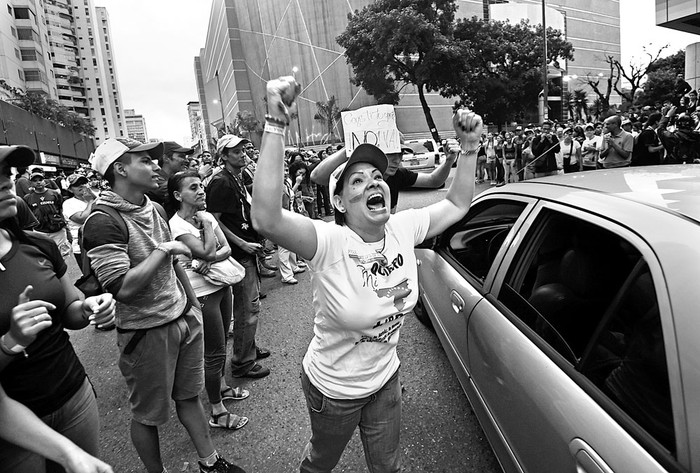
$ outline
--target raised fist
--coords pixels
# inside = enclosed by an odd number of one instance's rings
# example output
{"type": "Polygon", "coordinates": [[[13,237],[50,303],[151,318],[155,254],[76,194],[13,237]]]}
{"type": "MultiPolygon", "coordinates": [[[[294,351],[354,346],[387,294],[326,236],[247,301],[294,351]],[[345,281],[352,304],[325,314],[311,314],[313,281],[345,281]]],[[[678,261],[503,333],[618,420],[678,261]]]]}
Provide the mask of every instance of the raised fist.
{"type": "Polygon", "coordinates": [[[460,143],[462,150],[466,152],[477,150],[479,142],[483,129],[482,117],[466,108],[457,110],[453,116],[453,126],[460,143]]]}
{"type": "Polygon", "coordinates": [[[290,114],[295,111],[296,107],[295,99],[301,91],[301,87],[292,76],[286,76],[271,80],[267,84],[267,101],[269,114],[276,118],[282,119],[288,123],[290,119],[290,114]]]}

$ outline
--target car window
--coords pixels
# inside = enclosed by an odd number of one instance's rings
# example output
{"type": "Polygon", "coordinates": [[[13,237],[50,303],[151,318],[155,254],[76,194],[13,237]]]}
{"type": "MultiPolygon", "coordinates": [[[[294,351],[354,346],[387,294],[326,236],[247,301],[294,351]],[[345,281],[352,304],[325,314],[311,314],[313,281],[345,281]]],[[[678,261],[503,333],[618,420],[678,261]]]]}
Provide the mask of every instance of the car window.
{"type": "Polygon", "coordinates": [[[473,205],[463,220],[454,226],[444,235],[448,250],[462,267],[466,269],[473,277],[482,282],[484,281],[497,254],[511,229],[527,205],[522,202],[502,200],[490,200],[473,205]]]}
{"type": "Polygon", "coordinates": [[[664,447],[673,453],[675,444],[669,381],[659,307],[650,270],[640,252],[626,240],[610,231],[577,218],[552,211],[543,211],[521,245],[507,273],[498,299],[529,327],[533,333],[562,356],[602,393],[664,447]]]}
{"type": "Polygon", "coordinates": [[[422,142],[414,142],[406,143],[405,146],[410,147],[415,154],[420,154],[428,152],[433,152],[434,150],[433,143],[429,141],[422,142]]]}

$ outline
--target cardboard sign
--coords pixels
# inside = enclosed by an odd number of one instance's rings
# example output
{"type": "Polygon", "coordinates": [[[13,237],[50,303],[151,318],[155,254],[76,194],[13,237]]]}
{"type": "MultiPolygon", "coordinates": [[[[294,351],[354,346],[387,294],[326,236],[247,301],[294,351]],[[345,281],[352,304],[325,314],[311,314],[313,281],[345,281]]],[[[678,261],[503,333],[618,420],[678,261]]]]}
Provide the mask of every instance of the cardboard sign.
{"type": "Polygon", "coordinates": [[[345,147],[349,156],[357,146],[364,143],[368,143],[378,146],[384,153],[397,153],[401,151],[399,130],[396,125],[396,117],[393,105],[378,105],[365,107],[354,111],[341,112],[341,116],[343,124],[345,147]]]}

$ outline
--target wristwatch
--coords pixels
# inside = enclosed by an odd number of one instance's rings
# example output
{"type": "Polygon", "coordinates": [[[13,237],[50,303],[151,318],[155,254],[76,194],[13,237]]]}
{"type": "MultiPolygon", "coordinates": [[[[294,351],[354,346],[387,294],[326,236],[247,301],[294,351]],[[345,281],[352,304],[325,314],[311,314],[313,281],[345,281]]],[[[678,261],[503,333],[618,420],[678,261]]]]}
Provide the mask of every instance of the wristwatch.
{"type": "Polygon", "coordinates": [[[26,347],[16,342],[9,336],[13,343],[12,347],[8,345],[6,339],[7,334],[4,334],[0,339],[0,347],[2,351],[9,355],[16,355],[24,351],[26,347]]]}

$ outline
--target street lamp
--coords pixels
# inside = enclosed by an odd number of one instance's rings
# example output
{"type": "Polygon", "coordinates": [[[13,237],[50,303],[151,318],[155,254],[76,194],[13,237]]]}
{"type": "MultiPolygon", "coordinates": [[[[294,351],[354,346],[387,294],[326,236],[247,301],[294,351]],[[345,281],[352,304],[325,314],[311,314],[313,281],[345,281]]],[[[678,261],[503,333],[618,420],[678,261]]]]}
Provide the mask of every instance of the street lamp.
{"type": "Polygon", "coordinates": [[[216,82],[217,84],[218,96],[218,100],[214,98],[213,103],[215,104],[218,102],[220,106],[222,125],[222,129],[224,134],[226,133],[225,120],[225,115],[223,102],[220,82],[218,69],[215,73],[216,82]]]}
{"type": "Polygon", "coordinates": [[[543,122],[548,119],[548,72],[547,49],[546,7],[546,0],[542,0],[542,16],[543,38],[543,108],[543,122]]]}

